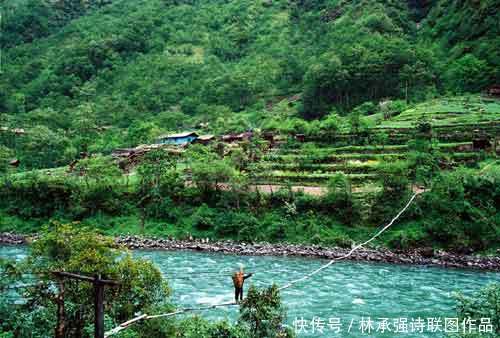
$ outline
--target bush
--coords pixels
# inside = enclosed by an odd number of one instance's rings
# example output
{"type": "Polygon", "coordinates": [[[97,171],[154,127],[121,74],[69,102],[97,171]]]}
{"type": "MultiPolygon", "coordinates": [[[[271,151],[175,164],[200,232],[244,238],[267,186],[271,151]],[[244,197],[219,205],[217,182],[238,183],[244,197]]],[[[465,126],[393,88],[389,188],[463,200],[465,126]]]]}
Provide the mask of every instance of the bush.
{"type": "Polygon", "coordinates": [[[191,220],[194,227],[199,230],[208,230],[214,227],[216,212],[204,203],[199,207],[196,210],[191,217],[191,220]]]}
{"type": "Polygon", "coordinates": [[[420,223],[413,223],[415,224],[404,225],[402,229],[395,230],[386,235],[391,237],[388,242],[388,245],[392,248],[400,250],[405,250],[419,247],[424,244],[429,245],[428,236],[425,230],[420,223]]]}
{"type": "Polygon", "coordinates": [[[459,337],[478,338],[492,338],[500,336],[500,283],[494,283],[480,290],[472,296],[466,296],[462,294],[458,294],[454,297],[457,299],[457,312],[461,322],[466,319],[473,319],[479,326],[483,318],[489,318],[492,326],[492,333],[477,333],[462,335],[459,337]]]}
{"type": "Polygon", "coordinates": [[[402,112],[408,108],[408,106],[405,101],[401,100],[398,100],[394,101],[387,101],[383,103],[380,104],[380,110],[382,111],[384,120],[387,120],[398,115],[402,112]]]}
{"type": "Polygon", "coordinates": [[[286,231],[287,227],[289,224],[289,220],[284,219],[281,215],[271,212],[264,214],[264,217],[260,223],[260,228],[259,233],[265,233],[267,237],[266,239],[272,241],[281,241],[285,240],[287,236],[286,231]]]}
{"type": "Polygon", "coordinates": [[[456,172],[442,174],[434,179],[431,191],[424,195],[420,203],[421,210],[428,210],[424,215],[424,226],[431,238],[448,248],[460,251],[480,250],[500,243],[500,228],[498,221],[500,216],[497,207],[500,196],[499,175],[494,176],[478,175],[473,171],[463,169],[456,172]]]}
{"type": "Polygon", "coordinates": [[[283,328],[283,324],[286,318],[286,310],[282,305],[278,287],[274,285],[268,288],[260,290],[252,286],[250,287],[246,297],[243,301],[240,307],[240,311],[239,324],[249,329],[250,337],[260,338],[265,337],[271,338],[276,337],[286,338],[287,337],[293,337],[293,333],[283,328]]]}
{"type": "Polygon", "coordinates": [[[371,222],[377,224],[381,223],[389,219],[400,209],[406,200],[409,189],[409,184],[406,161],[399,161],[398,162],[383,164],[378,169],[382,183],[382,191],[378,193],[373,204],[371,212],[371,222]]]}
{"type": "Polygon", "coordinates": [[[237,237],[241,240],[248,240],[246,241],[256,240],[258,232],[257,231],[258,222],[256,218],[252,215],[247,213],[241,212],[235,212],[229,211],[220,213],[217,216],[215,229],[217,234],[224,237],[231,236],[237,237]]]}
{"type": "Polygon", "coordinates": [[[0,187],[0,204],[7,209],[8,213],[19,216],[23,218],[42,217],[51,217],[57,212],[61,212],[68,209],[72,196],[79,188],[72,180],[68,180],[64,178],[36,175],[37,174],[29,175],[27,173],[24,177],[17,179],[4,181],[0,187]]]}
{"type": "Polygon", "coordinates": [[[329,179],[327,184],[328,192],[324,199],[330,206],[331,211],[338,219],[347,224],[352,224],[355,218],[357,212],[352,194],[352,187],[349,179],[344,173],[339,173],[329,179]]]}
{"type": "Polygon", "coordinates": [[[358,106],[353,109],[353,112],[358,114],[362,116],[367,115],[372,115],[378,112],[378,109],[376,105],[372,102],[366,102],[358,106]]]}

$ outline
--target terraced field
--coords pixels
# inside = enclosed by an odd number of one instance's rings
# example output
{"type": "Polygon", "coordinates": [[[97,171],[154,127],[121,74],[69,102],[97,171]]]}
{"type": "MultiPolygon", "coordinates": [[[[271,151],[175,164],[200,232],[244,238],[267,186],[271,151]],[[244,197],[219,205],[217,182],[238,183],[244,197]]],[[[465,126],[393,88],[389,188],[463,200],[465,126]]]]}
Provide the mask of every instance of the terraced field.
{"type": "Polygon", "coordinates": [[[448,126],[452,127],[458,125],[477,124],[493,122],[500,122],[500,101],[497,99],[487,98],[477,95],[459,97],[443,98],[427,101],[403,112],[399,115],[380,123],[376,128],[411,128],[417,120],[424,118],[428,120],[435,126],[448,126]]]}
{"type": "Polygon", "coordinates": [[[403,112],[399,115],[373,126],[366,135],[362,136],[345,133],[337,135],[334,139],[325,140],[320,137],[312,137],[302,143],[280,147],[267,154],[261,166],[257,181],[260,184],[307,186],[320,188],[325,186],[327,181],[338,173],[343,173],[349,177],[356,191],[361,192],[366,190],[373,191],[373,187],[378,185],[380,167],[385,163],[407,159],[409,152],[408,142],[414,139],[418,121],[424,118],[431,123],[433,138],[445,161],[442,166],[453,168],[462,165],[474,165],[484,159],[496,156],[500,149],[497,145],[500,138],[500,101],[482,98],[475,96],[431,101],[403,112]],[[487,139],[492,145],[487,149],[480,149],[474,140],[487,139]],[[379,136],[385,133],[385,137],[379,136]],[[384,140],[383,145],[380,140],[384,140]]]}

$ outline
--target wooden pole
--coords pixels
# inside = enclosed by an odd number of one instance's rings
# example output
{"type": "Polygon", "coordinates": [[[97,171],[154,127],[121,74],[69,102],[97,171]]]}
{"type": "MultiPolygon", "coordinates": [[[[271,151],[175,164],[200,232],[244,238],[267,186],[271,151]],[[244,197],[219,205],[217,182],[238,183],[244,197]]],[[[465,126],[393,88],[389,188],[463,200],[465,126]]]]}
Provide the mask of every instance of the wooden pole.
{"type": "Polygon", "coordinates": [[[95,301],[94,305],[95,309],[95,338],[104,338],[104,284],[101,283],[101,276],[96,274],[94,281],[94,289],[95,301]]]}
{"type": "Polygon", "coordinates": [[[65,336],[65,316],[64,297],[65,287],[63,278],[58,278],[59,292],[55,299],[57,306],[57,323],[55,331],[55,337],[58,338],[64,338],[65,336]]]}
{"type": "MultiPolygon", "coordinates": [[[[95,318],[94,322],[95,330],[94,334],[95,338],[104,338],[104,286],[116,286],[120,284],[112,280],[102,280],[100,274],[93,277],[84,276],[73,273],[56,271],[52,272],[60,282],[61,286],[64,278],[68,278],[93,283],[94,289],[94,300],[95,318]]],[[[58,300],[58,323],[56,329],[56,338],[64,338],[64,320],[60,324],[59,318],[64,319],[64,300],[62,297],[60,303],[58,300]],[[60,331],[62,327],[62,335],[58,335],[60,331]],[[61,313],[63,317],[59,317],[61,313]]],[[[62,286],[62,290],[64,293],[64,286],[62,286]]]]}

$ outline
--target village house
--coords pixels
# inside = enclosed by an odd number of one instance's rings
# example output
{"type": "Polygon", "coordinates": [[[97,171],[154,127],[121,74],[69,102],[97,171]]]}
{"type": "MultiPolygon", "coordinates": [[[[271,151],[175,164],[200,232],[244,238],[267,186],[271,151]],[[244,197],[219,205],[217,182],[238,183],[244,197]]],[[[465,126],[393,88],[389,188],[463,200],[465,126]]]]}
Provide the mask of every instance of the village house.
{"type": "Polygon", "coordinates": [[[227,134],[222,136],[221,139],[223,142],[228,143],[238,142],[245,141],[249,141],[253,136],[253,132],[249,131],[247,132],[240,133],[238,134],[227,134]]]}
{"type": "Polygon", "coordinates": [[[500,97],[500,85],[492,85],[488,90],[488,94],[491,96],[496,97],[500,97]]]}
{"type": "Polygon", "coordinates": [[[158,137],[156,144],[160,144],[185,145],[190,143],[197,139],[199,135],[195,132],[183,132],[185,133],[169,134],[158,137]]]}
{"type": "Polygon", "coordinates": [[[208,134],[210,135],[201,135],[195,140],[192,142],[195,143],[205,145],[207,145],[211,143],[215,138],[215,137],[216,136],[208,134]]]}

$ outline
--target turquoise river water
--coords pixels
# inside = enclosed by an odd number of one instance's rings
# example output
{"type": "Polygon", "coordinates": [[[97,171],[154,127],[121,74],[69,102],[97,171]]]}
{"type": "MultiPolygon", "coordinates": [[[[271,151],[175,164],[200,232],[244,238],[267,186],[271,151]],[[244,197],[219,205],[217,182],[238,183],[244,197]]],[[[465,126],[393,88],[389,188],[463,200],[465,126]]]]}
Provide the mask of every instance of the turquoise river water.
{"type": "MultiPolygon", "coordinates": [[[[453,320],[456,315],[453,293],[458,291],[469,294],[492,282],[500,282],[500,273],[471,271],[428,267],[348,262],[340,262],[301,284],[283,291],[282,296],[288,315],[287,324],[294,329],[300,337],[446,337],[445,331],[454,332],[453,320]]],[[[210,305],[233,300],[231,272],[237,269],[239,264],[243,264],[246,271],[255,273],[245,284],[245,290],[252,284],[261,287],[275,283],[279,285],[298,278],[324,264],[324,260],[302,258],[242,256],[192,252],[188,251],[135,251],[134,255],[154,262],[169,281],[173,291],[173,301],[180,306],[210,305]]],[[[201,312],[202,316],[212,319],[236,320],[238,313],[237,306],[201,312]]],[[[0,246],[0,257],[21,259],[26,256],[27,248],[18,246],[0,246]]]]}

